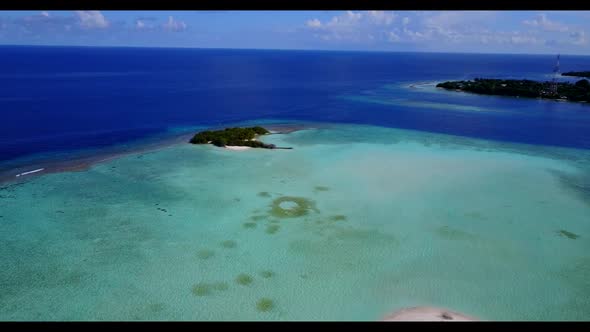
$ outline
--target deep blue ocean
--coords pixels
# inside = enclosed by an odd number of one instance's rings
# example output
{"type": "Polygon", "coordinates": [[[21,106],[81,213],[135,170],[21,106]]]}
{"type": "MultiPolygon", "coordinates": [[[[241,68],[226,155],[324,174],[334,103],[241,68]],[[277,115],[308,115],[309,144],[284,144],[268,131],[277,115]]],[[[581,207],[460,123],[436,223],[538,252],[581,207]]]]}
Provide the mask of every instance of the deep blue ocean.
{"type": "MultiPolygon", "coordinates": [[[[159,135],[173,128],[192,126],[214,126],[260,118],[328,122],[359,123],[514,142],[590,149],[590,105],[530,99],[467,95],[463,93],[407,88],[411,84],[480,77],[550,79],[556,55],[526,55],[302,51],[256,50],[125,48],[1,46],[0,54],[0,162],[37,154],[70,151],[82,148],[99,148],[159,135]],[[456,105],[480,108],[485,111],[465,111],[456,105]],[[380,102],[366,102],[377,95],[380,102]]],[[[561,55],[561,71],[590,69],[590,57],[561,55]]]]}

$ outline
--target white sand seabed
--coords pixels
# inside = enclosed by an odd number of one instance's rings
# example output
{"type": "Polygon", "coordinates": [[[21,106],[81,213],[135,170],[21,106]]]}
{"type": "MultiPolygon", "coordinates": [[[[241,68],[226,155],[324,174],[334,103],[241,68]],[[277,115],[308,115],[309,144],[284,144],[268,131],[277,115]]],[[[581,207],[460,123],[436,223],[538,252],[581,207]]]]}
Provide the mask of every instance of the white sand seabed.
{"type": "Polygon", "coordinates": [[[251,147],[245,146],[225,146],[226,149],[233,150],[246,150],[251,149],[251,147]]]}
{"type": "Polygon", "coordinates": [[[414,307],[400,310],[384,317],[383,321],[459,321],[477,321],[478,319],[466,315],[442,308],[430,307],[414,307]]]}

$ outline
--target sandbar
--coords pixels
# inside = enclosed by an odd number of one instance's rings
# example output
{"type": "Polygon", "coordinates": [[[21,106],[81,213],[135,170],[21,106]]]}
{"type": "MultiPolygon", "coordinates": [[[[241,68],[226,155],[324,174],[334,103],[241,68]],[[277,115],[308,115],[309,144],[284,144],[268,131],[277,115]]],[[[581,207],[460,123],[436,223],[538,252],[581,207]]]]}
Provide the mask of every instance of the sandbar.
{"type": "Polygon", "coordinates": [[[413,307],[400,310],[388,315],[382,319],[384,321],[477,321],[478,319],[443,308],[431,307],[413,307]]]}

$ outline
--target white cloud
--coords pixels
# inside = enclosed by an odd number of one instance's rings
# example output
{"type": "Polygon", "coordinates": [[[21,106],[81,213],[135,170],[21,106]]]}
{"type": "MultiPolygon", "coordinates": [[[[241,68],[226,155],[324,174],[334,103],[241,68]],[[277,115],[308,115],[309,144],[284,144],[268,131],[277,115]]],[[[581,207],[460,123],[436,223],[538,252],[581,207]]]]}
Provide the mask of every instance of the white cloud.
{"type": "Polygon", "coordinates": [[[179,21],[175,20],[172,16],[169,16],[168,21],[162,25],[162,28],[166,31],[174,31],[174,32],[186,30],[187,26],[185,22],[183,21],[179,21]]]}
{"type": "Polygon", "coordinates": [[[66,26],[73,25],[77,25],[77,20],[73,15],[69,16],[54,16],[47,12],[39,12],[41,13],[16,18],[14,19],[7,19],[3,25],[3,29],[10,30],[12,33],[17,35],[21,33],[33,36],[37,36],[43,34],[53,34],[60,33],[67,30],[66,26]]]}
{"type": "Polygon", "coordinates": [[[334,17],[333,20],[335,23],[339,21],[342,23],[351,22],[356,22],[358,21],[362,18],[363,14],[359,13],[355,13],[351,11],[347,11],[345,16],[341,17],[334,17]]]}
{"type": "Polygon", "coordinates": [[[583,30],[579,31],[575,31],[570,33],[570,38],[572,39],[572,43],[576,45],[584,45],[588,42],[587,41],[585,37],[585,31],[583,30]]]}
{"type": "Polygon", "coordinates": [[[523,21],[523,24],[534,27],[541,27],[544,31],[553,32],[566,32],[570,29],[567,25],[554,21],[549,20],[545,13],[537,15],[536,19],[531,20],[527,20],[523,21]]]}
{"type": "Polygon", "coordinates": [[[542,13],[537,15],[535,19],[529,20],[523,20],[523,24],[537,29],[537,32],[543,31],[542,32],[551,34],[552,38],[551,40],[546,42],[547,45],[557,46],[562,47],[566,45],[582,46],[587,44],[587,42],[584,30],[579,26],[563,23],[549,19],[545,13],[542,13]]]}
{"type": "Polygon", "coordinates": [[[43,11],[39,14],[38,14],[22,17],[22,21],[24,22],[33,23],[41,23],[58,24],[62,22],[58,17],[51,16],[48,12],[43,11]]]}
{"type": "Polygon", "coordinates": [[[411,30],[405,27],[403,29],[404,35],[410,39],[412,41],[418,41],[430,39],[431,35],[431,32],[429,31],[424,32],[416,31],[411,30]]]}
{"type": "Polygon", "coordinates": [[[96,28],[100,29],[110,27],[110,22],[104,17],[100,11],[74,11],[79,21],[80,26],[84,28],[92,29],[96,28]]]}
{"type": "Polygon", "coordinates": [[[534,45],[542,44],[545,40],[533,32],[511,31],[492,30],[488,29],[492,21],[497,19],[498,12],[479,11],[481,12],[438,12],[433,15],[420,15],[421,20],[418,23],[415,29],[408,29],[405,24],[403,27],[404,36],[413,42],[417,43],[426,41],[434,43],[447,44],[451,47],[454,45],[477,45],[504,44],[521,45],[525,44],[534,45]]]}
{"type": "Polygon", "coordinates": [[[536,37],[532,36],[523,35],[517,34],[515,34],[510,37],[510,42],[513,44],[535,44],[539,43],[539,41],[536,37]]]}
{"type": "Polygon", "coordinates": [[[389,38],[387,39],[391,42],[399,42],[401,39],[399,35],[395,32],[394,31],[390,31],[388,36],[389,38]]]}
{"type": "Polygon", "coordinates": [[[573,12],[567,15],[574,15],[572,20],[560,19],[567,24],[548,18],[555,14],[540,14],[524,21],[512,15],[506,15],[500,11],[440,11],[404,12],[400,17],[398,12],[380,11],[348,11],[322,20],[313,18],[306,21],[304,25],[306,31],[319,40],[339,43],[334,45],[342,45],[347,42],[349,46],[379,48],[386,49],[397,43],[410,44],[415,48],[421,47],[425,49],[466,50],[480,51],[501,49],[512,50],[529,49],[538,52],[543,49],[553,51],[556,45],[587,53],[584,49],[589,43],[586,33],[590,27],[584,20],[580,20],[581,14],[573,12]]]}
{"type": "Polygon", "coordinates": [[[373,22],[374,24],[381,25],[388,25],[392,24],[397,15],[391,12],[379,11],[368,11],[366,14],[369,21],[373,22]]]}
{"type": "Polygon", "coordinates": [[[484,11],[451,11],[447,12],[437,12],[432,15],[423,16],[421,22],[424,27],[434,29],[447,29],[464,30],[483,25],[495,19],[497,14],[496,12],[484,11]]]}
{"type": "Polygon", "coordinates": [[[356,25],[362,17],[362,13],[355,13],[351,11],[347,11],[346,14],[339,16],[334,16],[331,20],[324,24],[322,24],[318,19],[319,26],[321,26],[328,30],[334,30],[332,31],[339,30],[348,29],[352,26],[356,25]]]}
{"type": "Polygon", "coordinates": [[[312,28],[320,28],[322,26],[321,21],[316,18],[316,19],[309,20],[306,22],[306,26],[312,28]]]}
{"type": "Polygon", "coordinates": [[[488,11],[474,11],[464,12],[461,11],[457,12],[443,12],[429,13],[418,16],[421,18],[417,24],[417,31],[408,30],[404,27],[407,35],[413,40],[433,40],[446,42],[457,43],[469,40],[481,40],[479,35],[485,26],[496,18],[497,13],[488,11]]]}
{"type": "Polygon", "coordinates": [[[339,40],[357,42],[366,42],[376,40],[384,42],[396,42],[400,41],[419,42],[430,40],[441,42],[459,43],[468,38],[480,40],[473,35],[480,25],[493,20],[497,13],[491,12],[423,12],[413,13],[407,12],[399,21],[396,13],[388,11],[367,11],[355,12],[349,11],[341,15],[333,17],[329,20],[322,22],[316,19],[306,21],[307,28],[315,31],[315,36],[324,40],[339,40]],[[414,22],[411,29],[410,22],[414,22]],[[410,19],[410,14],[415,15],[410,19]],[[368,36],[376,36],[371,38],[368,36]]]}
{"type": "Polygon", "coordinates": [[[183,31],[187,29],[187,25],[184,21],[178,20],[171,16],[162,24],[158,24],[156,17],[138,17],[126,23],[119,21],[110,22],[100,11],[73,11],[68,15],[60,15],[53,12],[47,12],[43,11],[36,14],[9,19],[0,16],[0,24],[4,24],[0,29],[7,30],[16,35],[21,34],[25,34],[31,36],[47,36],[43,38],[53,38],[56,34],[71,33],[71,34],[82,33],[93,30],[107,30],[114,34],[127,30],[147,32],[168,31],[183,31]]]}
{"type": "Polygon", "coordinates": [[[340,15],[334,16],[328,20],[323,22],[316,18],[306,21],[305,25],[307,29],[314,31],[314,36],[323,40],[333,40],[357,42],[372,42],[378,40],[388,40],[388,31],[386,27],[391,25],[395,22],[397,15],[389,11],[362,11],[358,12],[348,11],[340,15]]]}
{"type": "Polygon", "coordinates": [[[157,18],[153,17],[137,17],[134,22],[133,25],[132,29],[136,30],[137,31],[155,31],[158,29],[163,29],[163,27],[156,24],[157,18]]]}
{"type": "Polygon", "coordinates": [[[485,44],[513,45],[540,45],[546,43],[545,39],[539,37],[535,35],[528,32],[512,31],[507,32],[503,31],[495,31],[483,30],[476,34],[480,37],[473,40],[485,44]]]}

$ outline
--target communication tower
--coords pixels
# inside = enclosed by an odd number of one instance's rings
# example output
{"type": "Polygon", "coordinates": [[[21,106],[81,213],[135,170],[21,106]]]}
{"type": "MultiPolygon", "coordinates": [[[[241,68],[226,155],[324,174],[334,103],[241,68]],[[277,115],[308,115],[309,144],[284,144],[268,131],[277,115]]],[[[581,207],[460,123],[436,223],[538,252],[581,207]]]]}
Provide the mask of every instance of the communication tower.
{"type": "Polygon", "coordinates": [[[558,86],[557,82],[559,74],[560,64],[560,56],[558,53],[556,63],[553,70],[553,77],[550,85],[550,89],[549,90],[550,94],[555,95],[557,94],[557,86],[558,86]]]}

